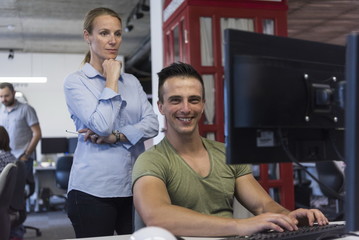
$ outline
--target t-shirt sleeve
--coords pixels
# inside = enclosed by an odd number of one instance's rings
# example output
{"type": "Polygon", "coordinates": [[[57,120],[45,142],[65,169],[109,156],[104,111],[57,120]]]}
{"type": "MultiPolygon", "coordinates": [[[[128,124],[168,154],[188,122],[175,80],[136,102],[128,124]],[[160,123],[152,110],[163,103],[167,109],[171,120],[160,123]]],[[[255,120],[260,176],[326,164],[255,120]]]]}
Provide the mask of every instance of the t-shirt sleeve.
{"type": "Polygon", "coordinates": [[[165,163],[166,165],[166,160],[160,153],[149,150],[140,155],[135,162],[132,174],[132,188],[137,180],[142,177],[145,176],[153,176],[157,177],[163,181],[165,184],[166,180],[166,177],[167,171],[165,171],[166,168],[165,163]]]}
{"type": "Polygon", "coordinates": [[[251,165],[247,164],[239,164],[237,165],[233,165],[233,166],[235,169],[235,178],[236,178],[252,173],[251,165]]]}

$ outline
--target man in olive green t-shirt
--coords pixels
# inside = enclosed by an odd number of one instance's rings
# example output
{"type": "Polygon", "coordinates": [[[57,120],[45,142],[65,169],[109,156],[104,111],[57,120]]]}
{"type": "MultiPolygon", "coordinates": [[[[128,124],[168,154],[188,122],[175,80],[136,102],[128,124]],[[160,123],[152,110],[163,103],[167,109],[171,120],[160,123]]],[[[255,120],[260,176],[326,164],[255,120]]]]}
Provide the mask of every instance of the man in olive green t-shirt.
{"type": "Polygon", "coordinates": [[[133,171],[133,186],[134,202],[136,209],[146,225],[163,227],[178,236],[214,236],[247,235],[266,230],[282,231],[286,230],[291,231],[298,229],[297,224],[305,222],[311,226],[315,221],[320,225],[328,225],[328,219],[318,209],[300,209],[289,211],[274,201],[255,179],[252,174],[248,165],[229,166],[225,164],[225,149],[223,144],[205,139],[200,136],[198,128],[198,123],[204,110],[204,87],[202,78],[192,66],[182,63],[175,63],[158,73],[159,79],[159,99],[158,104],[159,110],[165,117],[167,126],[165,138],[160,143],[144,153],[137,159],[133,171]],[[232,205],[234,197],[255,216],[247,219],[233,219],[232,214],[232,205]]]}

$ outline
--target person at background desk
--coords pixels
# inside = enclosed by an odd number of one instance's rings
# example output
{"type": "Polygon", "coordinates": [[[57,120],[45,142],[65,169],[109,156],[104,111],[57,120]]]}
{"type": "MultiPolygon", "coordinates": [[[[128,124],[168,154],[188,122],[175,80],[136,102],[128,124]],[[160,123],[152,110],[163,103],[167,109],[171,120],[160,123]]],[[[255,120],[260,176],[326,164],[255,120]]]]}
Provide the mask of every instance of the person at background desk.
{"type": "MultiPolygon", "coordinates": [[[[0,98],[2,105],[0,108],[0,125],[4,126],[8,133],[10,138],[10,148],[12,149],[12,153],[16,158],[24,161],[28,172],[32,172],[33,162],[36,158],[36,147],[42,135],[38,118],[35,109],[28,104],[17,101],[15,97],[15,91],[13,85],[10,83],[4,82],[0,84],[0,98]]],[[[11,230],[11,236],[15,239],[22,239],[25,232],[23,225],[21,225],[11,230]]],[[[28,182],[34,183],[33,174],[28,174],[27,179],[28,182]]]]}
{"type": "Polygon", "coordinates": [[[159,81],[159,96],[158,107],[160,112],[165,116],[167,127],[165,138],[159,143],[139,156],[133,170],[133,191],[135,208],[147,226],[157,226],[162,227],[179,236],[213,236],[248,235],[269,229],[281,232],[285,230],[294,231],[299,223],[312,225],[315,221],[322,225],[328,224],[328,219],[317,209],[298,209],[294,211],[289,211],[274,201],[253,177],[249,165],[225,165],[225,147],[223,143],[202,138],[199,133],[198,123],[204,110],[205,100],[203,80],[196,70],[192,66],[182,63],[175,63],[158,73],[159,81]],[[233,204],[234,196],[245,207],[256,216],[245,219],[233,219],[233,204]]]}
{"type": "Polygon", "coordinates": [[[115,11],[105,8],[96,8],[87,13],[84,24],[83,36],[88,45],[90,50],[84,61],[85,63],[81,70],[69,75],[64,81],[64,90],[68,109],[79,133],[79,138],[70,175],[68,191],[68,215],[73,225],[77,237],[91,237],[113,235],[115,230],[118,234],[132,234],[132,221],[133,201],[131,189],[131,176],[133,164],[140,153],[145,150],[144,140],[154,137],[158,134],[158,119],[138,79],[131,74],[121,73],[121,62],[116,59],[122,39],[122,21],[115,11]]]}
{"type": "Polygon", "coordinates": [[[15,157],[24,160],[34,160],[36,155],[35,150],[38,143],[41,138],[41,130],[38,118],[36,112],[34,108],[28,104],[17,101],[15,97],[15,91],[13,85],[10,83],[4,82],[0,84],[0,98],[2,105],[0,108],[0,125],[4,126],[8,132],[10,137],[10,146],[15,157]]]}
{"type": "Polygon", "coordinates": [[[8,163],[15,163],[17,159],[16,158],[11,152],[10,143],[10,139],[8,134],[6,130],[3,126],[0,126],[0,173],[8,163]]]}

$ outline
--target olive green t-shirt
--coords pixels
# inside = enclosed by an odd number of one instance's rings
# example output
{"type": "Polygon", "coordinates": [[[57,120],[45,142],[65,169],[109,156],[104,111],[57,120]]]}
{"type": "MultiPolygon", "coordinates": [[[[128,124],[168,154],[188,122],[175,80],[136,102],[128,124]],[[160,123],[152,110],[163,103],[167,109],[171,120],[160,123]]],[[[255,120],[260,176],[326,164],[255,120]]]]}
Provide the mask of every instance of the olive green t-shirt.
{"type": "Polygon", "coordinates": [[[202,138],[202,141],[208,152],[211,166],[209,175],[204,177],[201,176],[196,172],[177,154],[175,150],[165,137],[161,142],[139,156],[134,166],[132,177],[133,186],[141,176],[155,176],[162,180],[166,185],[172,204],[188,208],[204,214],[226,217],[233,217],[233,205],[235,185],[236,178],[251,173],[251,169],[249,165],[227,165],[225,162],[225,147],[223,143],[218,142],[202,138]]]}

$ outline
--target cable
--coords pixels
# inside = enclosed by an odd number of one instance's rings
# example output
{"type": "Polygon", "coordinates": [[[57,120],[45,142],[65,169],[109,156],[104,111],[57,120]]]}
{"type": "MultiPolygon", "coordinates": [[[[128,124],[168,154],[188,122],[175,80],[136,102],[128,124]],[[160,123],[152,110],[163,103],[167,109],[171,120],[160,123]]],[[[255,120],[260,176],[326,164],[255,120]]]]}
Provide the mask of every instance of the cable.
{"type": "Polygon", "coordinates": [[[340,200],[344,201],[344,197],[339,194],[331,188],[327,186],[323,183],[316,177],[306,169],[306,167],[301,164],[292,154],[289,149],[286,142],[285,143],[284,138],[282,134],[282,131],[279,127],[278,132],[278,134],[280,139],[281,145],[283,149],[289,158],[290,161],[296,164],[306,173],[321,186],[340,200]]]}
{"type": "Polygon", "coordinates": [[[334,141],[333,136],[332,134],[329,134],[329,139],[332,146],[332,147],[339,158],[339,160],[344,161],[344,157],[343,156],[339,151],[339,150],[336,145],[334,141]]]}

